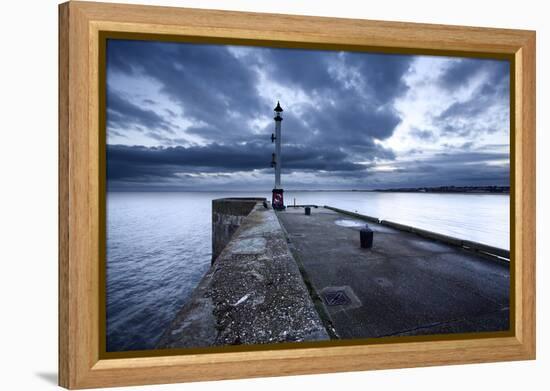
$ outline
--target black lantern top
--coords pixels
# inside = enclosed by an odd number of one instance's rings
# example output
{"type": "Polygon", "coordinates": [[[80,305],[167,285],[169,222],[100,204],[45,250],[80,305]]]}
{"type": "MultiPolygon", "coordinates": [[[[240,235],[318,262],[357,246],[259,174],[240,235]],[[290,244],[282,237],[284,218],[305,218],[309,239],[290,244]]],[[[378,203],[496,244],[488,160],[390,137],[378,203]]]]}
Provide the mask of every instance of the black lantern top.
{"type": "Polygon", "coordinates": [[[274,109],[275,112],[279,112],[279,113],[283,111],[282,106],[281,108],[280,104],[278,100],[277,106],[274,109]]]}

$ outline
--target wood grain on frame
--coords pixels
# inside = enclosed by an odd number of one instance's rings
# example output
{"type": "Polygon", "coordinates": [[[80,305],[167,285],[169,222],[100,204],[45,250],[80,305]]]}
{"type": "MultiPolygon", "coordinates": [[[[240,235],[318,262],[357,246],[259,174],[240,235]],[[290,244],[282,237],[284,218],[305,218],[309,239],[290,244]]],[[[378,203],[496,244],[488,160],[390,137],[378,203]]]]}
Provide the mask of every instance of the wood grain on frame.
{"type": "Polygon", "coordinates": [[[528,31],[267,14],[80,2],[68,2],[59,7],[59,325],[59,383],[66,388],[83,388],[314,373],[529,359],[535,358],[535,32],[528,31]],[[99,84],[99,35],[106,31],[117,33],[158,34],[170,37],[190,37],[217,41],[236,40],[246,44],[297,47],[327,47],[351,50],[373,50],[398,53],[461,55],[510,59],[514,65],[511,121],[513,126],[512,157],[514,240],[512,245],[514,288],[511,299],[515,313],[515,336],[505,337],[355,345],[148,357],[101,359],[99,323],[101,309],[97,300],[100,285],[99,258],[105,254],[100,247],[100,227],[104,222],[100,193],[104,181],[101,155],[105,151],[100,139],[99,84]]]}

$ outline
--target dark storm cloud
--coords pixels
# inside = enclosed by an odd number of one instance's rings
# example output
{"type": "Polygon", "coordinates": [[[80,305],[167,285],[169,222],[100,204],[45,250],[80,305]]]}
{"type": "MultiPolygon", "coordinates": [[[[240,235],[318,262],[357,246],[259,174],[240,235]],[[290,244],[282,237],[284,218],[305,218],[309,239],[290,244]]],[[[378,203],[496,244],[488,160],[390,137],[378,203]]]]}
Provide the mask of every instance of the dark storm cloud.
{"type": "Polygon", "coordinates": [[[509,73],[509,61],[497,61],[465,59],[453,63],[440,78],[440,82],[445,88],[456,89],[465,86],[474,78],[479,77],[483,80],[467,100],[455,102],[441,113],[435,117],[435,125],[445,133],[467,136],[475,133],[481,130],[491,133],[501,130],[503,125],[501,120],[491,121],[490,111],[496,106],[500,105],[502,111],[509,107],[509,88],[510,84],[509,73]]]}
{"type": "Polygon", "coordinates": [[[232,136],[242,137],[247,130],[240,127],[238,121],[232,122],[228,120],[235,112],[245,119],[251,119],[271,111],[272,107],[261,102],[257,95],[257,76],[252,68],[242,63],[224,46],[149,42],[116,40],[110,40],[108,44],[108,71],[144,76],[155,80],[160,83],[164,92],[183,109],[184,117],[208,124],[190,131],[219,142],[232,136]]]}
{"type": "Polygon", "coordinates": [[[487,74],[486,84],[489,86],[495,86],[508,80],[509,74],[509,62],[500,60],[465,59],[452,61],[445,71],[440,77],[439,81],[442,86],[449,89],[455,89],[465,86],[468,81],[482,73],[487,74]]]}
{"type": "Polygon", "coordinates": [[[152,133],[156,130],[160,129],[167,131],[172,132],[172,126],[162,117],[151,110],[144,109],[130,102],[115,92],[108,90],[106,102],[107,106],[107,123],[110,128],[117,129],[127,129],[133,126],[137,127],[141,129],[148,130],[152,133]]]}
{"type": "Polygon", "coordinates": [[[391,136],[395,128],[401,121],[399,115],[392,107],[393,99],[403,94],[408,89],[402,78],[407,71],[414,58],[410,56],[404,56],[377,54],[329,52],[273,49],[264,51],[261,62],[277,80],[284,83],[293,89],[297,89],[313,95],[316,99],[297,120],[302,122],[300,137],[309,141],[330,144],[337,142],[341,145],[352,145],[370,142],[375,139],[383,140],[391,136]]]}
{"type": "Polygon", "coordinates": [[[468,163],[466,164],[485,162],[491,162],[505,160],[509,158],[509,154],[507,153],[475,152],[477,151],[467,152],[458,152],[454,151],[452,152],[448,152],[438,153],[433,156],[430,160],[430,162],[435,163],[446,166],[450,166],[454,164],[461,164],[468,163]]]}
{"type": "MultiPolygon", "coordinates": [[[[389,164],[390,169],[385,171],[377,170],[377,164],[365,164],[365,171],[351,171],[343,173],[339,173],[338,177],[345,178],[349,183],[348,188],[362,188],[371,189],[375,188],[451,186],[500,185],[508,185],[510,180],[509,158],[509,154],[504,152],[492,152],[472,150],[468,151],[461,151],[455,149],[433,155],[427,158],[393,162],[389,164]]],[[[317,175],[330,177],[331,173],[317,175]]]]}
{"type": "Polygon", "coordinates": [[[314,93],[320,90],[338,88],[338,81],[330,73],[329,68],[334,62],[338,60],[339,52],[311,51],[292,49],[263,49],[259,58],[255,53],[255,61],[271,74],[276,76],[278,80],[284,84],[293,86],[294,88],[298,87],[314,93]]]}
{"type": "MultiPolygon", "coordinates": [[[[175,177],[176,173],[194,172],[202,172],[211,173],[258,170],[269,168],[269,159],[272,150],[264,143],[253,143],[249,144],[225,146],[216,144],[200,147],[154,147],[111,145],[107,145],[108,175],[109,179],[114,180],[145,179],[151,177],[175,177]]],[[[290,146],[285,150],[284,159],[286,170],[302,170],[353,171],[365,169],[363,165],[353,163],[346,160],[346,154],[338,149],[328,148],[305,148],[301,146],[290,146]]]]}
{"type": "Polygon", "coordinates": [[[430,187],[445,186],[506,185],[510,183],[509,170],[509,165],[489,165],[484,162],[448,165],[427,161],[415,161],[397,165],[392,171],[376,171],[367,169],[363,171],[350,171],[317,173],[316,177],[320,179],[321,185],[312,182],[292,183],[295,188],[331,188],[330,184],[335,178],[346,181],[334,188],[345,189],[369,189],[430,187]]]}
{"type": "MultiPolygon", "coordinates": [[[[273,147],[268,138],[275,127],[271,118],[273,107],[278,97],[268,89],[274,84],[307,98],[283,102],[283,166],[286,172],[317,173],[318,177],[349,179],[351,185],[363,184],[367,180],[391,181],[421,178],[428,182],[428,172],[467,178],[467,168],[445,171],[444,166],[470,164],[477,170],[470,175],[494,179],[496,169],[486,162],[501,159],[501,155],[488,156],[437,154],[430,163],[403,164],[390,173],[375,171],[376,161],[396,159],[395,153],[378,142],[391,137],[402,120],[393,103],[409,89],[404,77],[415,60],[415,56],[259,48],[247,49],[216,45],[183,44],[117,40],[109,40],[107,50],[107,76],[125,76],[107,87],[107,117],[109,134],[121,137],[128,128],[139,129],[141,136],[157,141],[161,147],[145,147],[133,145],[109,145],[107,149],[108,180],[112,183],[156,184],[171,180],[180,181],[201,173],[230,179],[232,172],[251,172],[272,173],[269,164],[273,147]],[[127,95],[132,86],[120,90],[119,86],[133,79],[153,81],[163,99],[142,93],[133,97],[127,95]],[[189,145],[188,135],[201,137],[199,145],[189,145]],[[267,120],[265,128],[251,127],[250,122],[267,120]],[[183,130],[177,125],[183,120],[191,124],[183,130]],[[161,106],[162,100],[171,102],[170,108],[161,106]]],[[[437,81],[441,88],[456,89],[479,75],[485,75],[485,81],[471,100],[453,104],[432,121],[445,131],[463,134],[472,131],[461,122],[463,117],[483,115],[508,88],[508,67],[500,62],[465,60],[453,62],[437,81]]],[[[424,142],[433,142],[433,132],[416,129],[416,136],[424,142]]]]}
{"type": "Polygon", "coordinates": [[[428,130],[423,130],[415,128],[414,127],[411,131],[411,135],[412,135],[424,141],[432,141],[435,139],[435,135],[432,131],[428,130]]]}
{"type": "MultiPolygon", "coordinates": [[[[264,102],[258,92],[259,72],[267,73],[273,80],[316,96],[317,102],[309,107],[303,118],[296,118],[294,129],[300,131],[299,136],[301,141],[313,139],[320,131],[325,138],[315,138],[321,144],[327,144],[337,137],[344,145],[349,142],[358,143],[374,138],[383,139],[389,137],[400,120],[398,114],[388,105],[394,97],[404,93],[406,86],[401,79],[414,57],[402,56],[260,48],[241,59],[235,57],[226,46],[181,44],[161,44],[153,42],[109,41],[108,51],[109,69],[115,72],[146,75],[161,83],[163,91],[181,105],[185,116],[205,125],[195,126],[187,131],[216,142],[247,141],[250,131],[243,125],[245,121],[270,114],[274,101],[264,102]],[[338,77],[338,67],[358,73],[358,80],[347,80],[348,83],[360,82],[365,84],[361,94],[338,77]]],[[[292,107],[286,106],[287,110],[292,111],[292,107]]]]}
{"type": "Polygon", "coordinates": [[[440,77],[439,81],[442,86],[448,89],[456,89],[464,86],[467,81],[479,73],[485,65],[483,61],[472,59],[464,59],[457,61],[453,61],[443,74],[440,77]]]}
{"type": "Polygon", "coordinates": [[[265,50],[259,63],[265,67],[282,82],[304,90],[328,95],[345,91],[349,94],[357,96],[351,85],[342,83],[346,81],[353,83],[363,82],[362,90],[370,95],[376,108],[389,102],[397,96],[402,94],[407,88],[402,78],[409,68],[414,58],[413,56],[349,52],[313,51],[281,49],[265,50]]]}
{"type": "Polygon", "coordinates": [[[510,180],[510,170],[508,164],[487,164],[498,161],[496,157],[488,156],[489,160],[469,160],[470,156],[458,154],[457,156],[449,156],[449,160],[442,156],[437,156],[432,159],[402,163],[397,166],[395,170],[388,172],[376,172],[364,180],[365,185],[376,188],[407,187],[468,186],[483,185],[508,185],[510,180]]]}
{"type": "MultiPolygon", "coordinates": [[[[109,146],[109,180],[131,177],[172,176],[175,172],[196,171],[241,171],[268,168],[272,150],[268,138],[274,126],[271,122],[260,135],[246,127],[246,121],[272,114],[274,101],[265,102],[258,88],[261,74],[314,98],[315,102],[302,104],[300,116],[290,102],[284,108],[284,168],[290,170],[356,171],[365,167],[352,162],[394,158],[393,152],[373,142],[390,136],[401,120],[390,104],[392,99],[405,91],[406,87],[401,78],[413,59],[409,56],[369,55],[348,53],[269,49],[258,49],[241,57],[235,56],[227,46],[158,43],[134,41],[110,40],[108,44],[108,72],[150,78],[160,83],[161,90],[180,106],[184,116],[195,124],[186,129],[186,133],[200,135],[208,144],[200,147],[153,148],[109,146]]],[[[165,131],[170,131],[175,113],[171,111],[164,117],[131,103],[113,89],[108,87],[108,124],[116,131],[132,125],[144,130],[147,136],[160,142],[166,139],[165,131]]],[[[141,101],[150,105],[156,103],[148,98],[141,101]]]]}
{"type": "Polygon", "coordinates": [[[344,54],[345,65],[353,69],[366,78],[366,87],[377,101],[379,105],[385,105],[406,91],[407,87],[402,78],[409,68],[414,59],[414,56],[408,56],[384,54],[371,54],[367,57],[360,53],[353,53],[349,52],[344,54]]]}

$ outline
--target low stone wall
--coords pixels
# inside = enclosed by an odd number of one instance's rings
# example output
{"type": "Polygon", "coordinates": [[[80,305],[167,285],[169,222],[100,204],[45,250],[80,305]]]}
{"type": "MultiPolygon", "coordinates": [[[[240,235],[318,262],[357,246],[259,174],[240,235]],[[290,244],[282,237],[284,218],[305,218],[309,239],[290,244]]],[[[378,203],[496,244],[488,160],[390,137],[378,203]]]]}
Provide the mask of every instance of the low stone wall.
{"type": "Polygon", "coordinates": [[[358,214],[358,213],[345,210],[330,206],[324,205],[324,208],[328,209],[344,214],[364,220],[371,222],[378,223],[380,222],[380,219],[378,218],[362,214],[358,214]]]}
{"type": "Polygon", "coordinates": [[[216,199],[212,201],[212,264],[230,240],[235,231],[238,229],[244,219],[252,210],[258,202],[266,201],[266,198],[225,198],[221,199],[216,199]]]}
{"type": "MultiPolygon", "coordinates": [[[[240,219],[239,226],[219,254],[211,268],[199,284],[188,303],[183,307],[159,341],[157,348],[185,348],[243,344],[261,344],[300,341],[329,340],[328,335],[315,309],[297,265],[288,248],[285,235],[273,210],[264,207],[261,202],[256,202],[248,215],[240,219]]],[[[220,224],[230,226],[227,216],[242,217],[248,206],[238,206],[235,201],[214,200],[220,224]]],[[[220,247],[232,228],[219,228],[213,222],[213,230],[220,232],[218,242],[220,247]]]]}
{"type": "Polygon", "coordinates": [[[510,257],[510,251],[492,246],[468,240],[461,239],[438,233],[410,226],[387,220],[380,219],[375,217],[361,214],[325,205],[324,207],[331,210],[367,221],[376,223],[400,230],[413,233],[423,237],[460,247],[473,251],[485,254],[489,256],[496,257],[500,259],[509,261],[510,257]]]}

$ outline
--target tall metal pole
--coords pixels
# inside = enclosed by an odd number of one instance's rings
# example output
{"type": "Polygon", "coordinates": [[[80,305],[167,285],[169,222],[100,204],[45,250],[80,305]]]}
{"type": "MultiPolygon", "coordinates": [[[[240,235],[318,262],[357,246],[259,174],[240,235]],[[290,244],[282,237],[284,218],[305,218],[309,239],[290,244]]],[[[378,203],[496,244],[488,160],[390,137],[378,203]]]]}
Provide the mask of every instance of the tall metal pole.
{"type": "Polygon", "coordinates": [[[278,112],[275,118],[275,184],[274,189],[281,189],[281,161],[282,163],[281,154],[281,126],[282,118],[278,112]]]}
{"type": "Polygon", "coordinates": [[[275,134],[272,134],[271,138],[272,142],[275,141],[275,153],[273,154],[272,163],[275,169],[275,183],[272,195],[272,204],[274,209],[280,210],[284,209],[283,190],[281,186],[281,170],[282,166],[281,151],[281,123],[283,119],[281,113],[284,111],[278,102],[274,110],[275,114],[274,121],[275,119],[275,134]]]}

